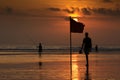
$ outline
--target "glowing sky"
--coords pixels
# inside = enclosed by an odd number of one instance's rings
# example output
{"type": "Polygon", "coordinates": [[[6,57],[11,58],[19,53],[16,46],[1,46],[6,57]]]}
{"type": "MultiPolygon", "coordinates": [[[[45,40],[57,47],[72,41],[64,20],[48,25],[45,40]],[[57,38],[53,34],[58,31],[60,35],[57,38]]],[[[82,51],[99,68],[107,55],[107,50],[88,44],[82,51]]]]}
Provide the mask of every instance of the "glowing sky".
{"type": "MultiPolygon", "coordinates": [[[[0,44],[3,45],[34,45],[37,43],[41,42],[45,45],[68,46],[69,42],[69,22],[68,17],[71,16],[75,17],[79,17],[79,21],[84,23],[86,25],[85,28],[84,32],[89,32],[91,37],[93,40],[93,44],[104,45],[116,46],[120,46],[120,36],[119,38],[120,30],[120,0],[0,0],[0,44]]],[[[76,45],[80,45],[83,37],[84,37],[84,34],[73,34],[73,43],[76,47],[76,45]]]]}

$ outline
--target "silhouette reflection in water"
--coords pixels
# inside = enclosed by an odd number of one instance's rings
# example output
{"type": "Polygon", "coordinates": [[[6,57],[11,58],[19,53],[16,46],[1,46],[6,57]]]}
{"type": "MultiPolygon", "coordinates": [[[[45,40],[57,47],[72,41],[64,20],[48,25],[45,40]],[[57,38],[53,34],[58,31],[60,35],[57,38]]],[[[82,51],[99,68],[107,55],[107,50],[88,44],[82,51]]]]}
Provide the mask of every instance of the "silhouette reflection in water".
{"type": "Polygon", "coordinates": [[[39,65],[39,69],[43,68],[42,67],[42,62],[40,60],[38,63],[39,65]]]}
{"type": "MultiPolygon", "coordinates": [[[[86,65],[86,69],[85,78],[84,80],[92,80],[89,73],[89,67],[90,66],[86,65]]],[[[88,64],[89,64],[89,63],[88,62],[88,64]]]]}

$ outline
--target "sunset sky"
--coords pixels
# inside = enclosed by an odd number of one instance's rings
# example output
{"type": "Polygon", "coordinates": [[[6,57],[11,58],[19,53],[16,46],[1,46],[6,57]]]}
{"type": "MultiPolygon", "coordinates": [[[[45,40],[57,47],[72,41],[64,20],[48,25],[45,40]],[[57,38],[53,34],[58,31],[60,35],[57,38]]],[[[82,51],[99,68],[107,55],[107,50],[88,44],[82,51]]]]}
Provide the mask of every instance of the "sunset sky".
{"type": "MultiPolygon", "coordinates": [[[[0,46],[8,46],[31,45],[35,45],[41,41],[43,45],[48,46],[69,46],[69,18],[67,17],[71,16],[74,17],[78,17],[79,22],[83,22],[85,24],[85,28],[84,32],[89,32],[91,39],[92,37],[93,45],[99,44],[97,45],[104,46],[120,46],[120,0],[0,0],[0,46]]],[[[80,46],[82,42],[82,38],[84,37],[84,33],[82,34],[72,34],[73,44],[75,46],[80,46]]]]}

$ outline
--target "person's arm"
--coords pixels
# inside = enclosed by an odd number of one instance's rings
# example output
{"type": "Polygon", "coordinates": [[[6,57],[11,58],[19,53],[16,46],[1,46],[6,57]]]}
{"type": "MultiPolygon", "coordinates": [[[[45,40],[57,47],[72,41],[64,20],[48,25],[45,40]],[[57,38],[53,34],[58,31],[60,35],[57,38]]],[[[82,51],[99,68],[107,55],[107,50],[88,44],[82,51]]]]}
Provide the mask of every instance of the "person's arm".
{"type": "Polygon", "coordinates": [[[81,50],[82,50],[84,46],[84,42],[85,42],[83,38],[82,47],[81,45],[81,50]]]}
{"type": "Polygon", "coordinates": [[[92,50],[92,40],[90,38],[90,53],[92,50]]]}

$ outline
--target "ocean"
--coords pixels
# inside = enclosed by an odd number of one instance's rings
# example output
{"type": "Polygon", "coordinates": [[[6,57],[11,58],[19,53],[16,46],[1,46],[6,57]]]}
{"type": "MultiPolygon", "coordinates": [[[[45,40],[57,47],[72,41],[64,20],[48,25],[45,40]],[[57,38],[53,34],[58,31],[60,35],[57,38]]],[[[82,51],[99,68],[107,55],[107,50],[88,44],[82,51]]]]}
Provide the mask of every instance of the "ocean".
{"type": "MultiPolygon", "coordinates": [[[[20,51],[16,52],[2,51],[4,52],[0,52],[0,80],[70,80],[70,57],[69,52],[43,52],[41,56],[38,55],[38,53],[33,51],[29,52],[25,51],[25,52],[20,51]]],[[[102,52],[104,51],[96,53],[97,52],[91,52],[89,55],[89,72],[90,80],[120,80],[120,51],[112,51],[106,52],[108,51],[102,52]]],[[[78,54],[77,52],[73,52],[72,57],[72,80],[85,80],[86,76],[86,62],[85,55],[83,54],[78,54]]]]}

